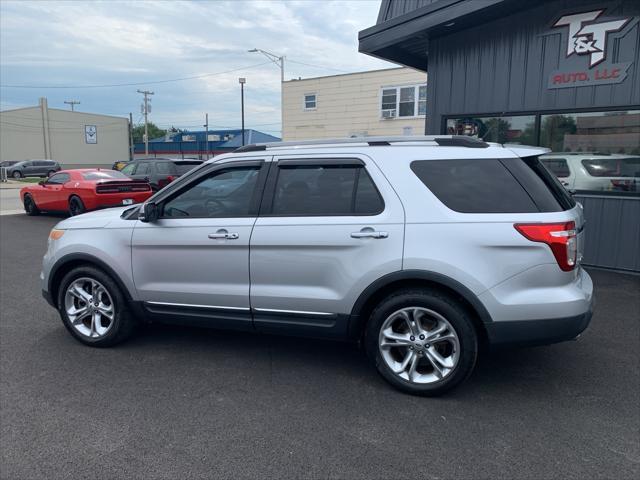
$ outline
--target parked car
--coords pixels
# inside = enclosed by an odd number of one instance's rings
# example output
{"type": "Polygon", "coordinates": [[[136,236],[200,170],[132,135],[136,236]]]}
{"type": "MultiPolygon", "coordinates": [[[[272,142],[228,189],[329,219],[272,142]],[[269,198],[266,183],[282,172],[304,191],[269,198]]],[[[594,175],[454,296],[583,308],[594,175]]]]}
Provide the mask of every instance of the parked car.
{"type": "Polygon", "coordinates": [[[640,157],[627,155],[599,153],[582,153],[572,152],[558,153],[554,152],[541,157],[541,161],[552,173],[558,177],[566,188],[573,190],[618,191],[640,191],[640,157]]]}
{"type": "Polygon", "coordinates": [[[27,160],[18,162],[8,167],[7,168],[7,176],[17,179],[25,177],[48,177],[60,170],[61,168],[58,162],[50,160],[27,160]]]}
{"type": "Polygon", "coordinates": [[[220,156],[172,183],[141,206],[104,211],[62,221],[52,231],[43,264],[43,295],[59,312],[65,326],[76,339],[89,346],[111,346],[129,337],[139,321],[166,321],[240,330],[361,341],[375,368],[392,385],[411,394],[438,395],[456,386],[471,374],[482,344],[499,345],[547,344],[576,338],[587,326],[592,315],[593,287],[590,277],[580,266],[584,238],[582,209],[537,158],[545,149],[494,145],[467,137],[382,137],[248,146],[220,156]]]}
{"type": "Polygon", "coordinates": [[[73,216],[92,210],[117,206],[130,205],[142,202],[152,195],[151,187],[148,182],[140,180],[132,180],[121,173],[113,170],[90,169],[77,169],[75,170],[62,170],[36,185],[30,185],[21,189],[20,194],[26,213],[31,216],[38,215],[41,211],[56,212],[67,212],[73,216]]]}
{"type": "Polygon", "coordinates": [[[149,181],[153,190],[156,191],[161,189],[177,178],[199,165],[203,164],[203,161],[195,159],[184,160],[180,159],[164,158],[147,158],[145,159],[136,159],[127,163],[120,171],[131,178],[138,179],[145,179],[149,181]]]}

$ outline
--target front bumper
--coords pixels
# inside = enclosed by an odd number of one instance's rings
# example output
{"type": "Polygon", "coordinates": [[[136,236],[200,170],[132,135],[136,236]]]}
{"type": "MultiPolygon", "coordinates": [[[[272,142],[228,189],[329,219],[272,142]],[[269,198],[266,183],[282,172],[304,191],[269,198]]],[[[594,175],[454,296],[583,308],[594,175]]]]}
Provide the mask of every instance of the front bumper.
{"type": "Polygon", "coordinates": [[[575,339],[579,335],[587,328],[592,318],[595,302],[592,296],[588,311],[577,316],[550,319],[492,322],[485,325],[489,341],[492,346],[530,346],[551,344],[575,339]]]}

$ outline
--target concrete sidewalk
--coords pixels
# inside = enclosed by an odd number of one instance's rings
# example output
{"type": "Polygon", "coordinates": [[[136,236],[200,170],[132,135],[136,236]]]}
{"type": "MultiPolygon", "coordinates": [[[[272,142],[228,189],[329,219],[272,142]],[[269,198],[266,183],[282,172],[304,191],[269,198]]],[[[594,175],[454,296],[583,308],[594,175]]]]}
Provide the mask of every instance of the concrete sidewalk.
{"type": "Polygon", "coordinates": [[[20,182],[12,180],[8,180],[7,182],[0,182],[0,189],[20,189],[25,186],[29,185],[32,183],[24,182],[20,182]]]}

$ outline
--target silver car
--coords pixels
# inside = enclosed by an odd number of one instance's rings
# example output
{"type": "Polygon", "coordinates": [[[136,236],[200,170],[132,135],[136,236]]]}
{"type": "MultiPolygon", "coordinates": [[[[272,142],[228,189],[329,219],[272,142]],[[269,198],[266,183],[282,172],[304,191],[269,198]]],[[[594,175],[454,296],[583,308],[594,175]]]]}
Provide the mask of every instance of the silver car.
{"type": "Polygon", "coordinates": [[[127,338],[140,322],[165,321],[254,332],[320,337],[361,342],[376,368],[389,383],[404,391],[422,395],[438,395],[461,383],[473,370],[481,345],[528,345],[558,342],[575,338],[586,328],[592,315],[593,287],[589,275],[580,267],[584,223],[582,210],[537,159],[545,149],[506,147],[464,137],[424,137],[369,138],[288,144],[251,145],[213,159],[173,182],[140,207],[118,208],[85,214],[62,221],[52,230],[42,269],[42,292],[73,336],[86,345],[108,347],[127,338]]]}

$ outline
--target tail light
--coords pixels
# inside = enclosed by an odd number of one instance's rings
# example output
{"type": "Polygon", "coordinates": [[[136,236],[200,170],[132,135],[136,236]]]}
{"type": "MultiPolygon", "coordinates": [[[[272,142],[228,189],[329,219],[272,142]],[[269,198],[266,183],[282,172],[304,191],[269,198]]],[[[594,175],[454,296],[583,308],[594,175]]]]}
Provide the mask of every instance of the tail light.
{"type": "Polygon", "coordinates": [[[170,182],[174,181],[175,177],[170,175],[167,178],[167,183],[172,183],[170,182]]]}
{"type": "Polygon", "coordinates": [[[563,223],[514,224],[515,229],[528,239],[535,242],[546,243],[550,248],[560,268],[564,271],[570,271],[574,269],[576,265],[577,253],[577,244],[575,222],[571,221],[563,223]]]}

